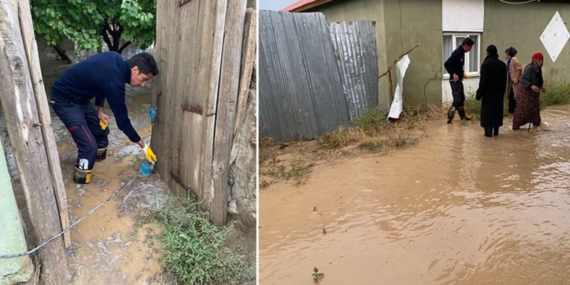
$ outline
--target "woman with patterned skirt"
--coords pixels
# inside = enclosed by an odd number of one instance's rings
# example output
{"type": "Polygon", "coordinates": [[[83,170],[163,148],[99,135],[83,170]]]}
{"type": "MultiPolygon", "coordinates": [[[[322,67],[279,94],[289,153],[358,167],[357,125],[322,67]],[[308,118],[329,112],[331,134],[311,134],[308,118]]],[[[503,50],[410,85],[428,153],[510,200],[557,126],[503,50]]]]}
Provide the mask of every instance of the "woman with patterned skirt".
{"type": "Polygon", "coordinates": [[[520,81],[520,85],[517,94],[517,102],[515,112],[513,118],[513,130],[518,130],[523,125],[530,123],[537,128],[541,123],[539,97],[541,92],[547,92],[543,86],[542,68],[543,64],[543,54],[538,52],[532,56],[532,63],[526,66],[520,81]]]}

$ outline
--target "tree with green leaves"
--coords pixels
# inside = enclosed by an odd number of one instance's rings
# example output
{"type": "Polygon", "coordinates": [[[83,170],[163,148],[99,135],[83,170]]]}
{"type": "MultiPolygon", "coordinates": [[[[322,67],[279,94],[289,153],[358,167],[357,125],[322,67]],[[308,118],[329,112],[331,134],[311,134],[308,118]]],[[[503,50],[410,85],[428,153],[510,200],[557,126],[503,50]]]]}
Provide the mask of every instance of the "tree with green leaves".
{"type": "Polygon", "coordinates": [[[135,40],[144,49],[151,45],[155,38],[155,28],[156,0],[30,0],[35,32],[44,36],[48,44],[53,45],[57,50],[61,41],[66,38],[77,44],[79,50],[90,50],[101,47],[104,41],[110,50],[120,53],[135,40]],[[122,38],[125,42],[121,47],[120,44],[122,38]]]}

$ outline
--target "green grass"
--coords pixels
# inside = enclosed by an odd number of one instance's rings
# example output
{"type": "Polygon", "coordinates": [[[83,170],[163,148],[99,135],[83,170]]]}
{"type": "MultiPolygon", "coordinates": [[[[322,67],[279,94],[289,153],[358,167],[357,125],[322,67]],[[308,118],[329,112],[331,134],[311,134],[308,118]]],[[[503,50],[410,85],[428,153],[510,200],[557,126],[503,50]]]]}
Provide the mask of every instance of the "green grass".
{"type": "MultiPolygon", "coordinates": [[[[467,94],[466,95],[466,99],[464,103],[464,108],[467,114],[474,115],[476,119],[480,119],[481,109],[481,101],[477,101],[473,93],[469,93],[467,94]]],[[[504,108],[506,112],[505,117],[508,113],[508,106],[506,103],[506,109],[504,108]]]]}
{"type": "Polygon", "coordinates": [[[387,120],[387,115],[377,110],[369,110],[365,115],[354,119],[354,126],[358,128],[367,134],[372,135],[384,129],[389,126],[389,122],[387,120]]]}
{"type": "MultiPolygon", "coordinates": [[[[559,85],[561,86],[552,87],[546,86],[547,92],[541,93],[540,98],[540,102],[541,110],[549,106],[570,104],[570,85],[559,85]]],[[[480,119],[481,105],[481,101],[475,100],[474,94],[467,94],[465,102],[465,109],[468,114],[473,114],[478,119],[480,119]]],[[[505,98],[504,107],[504,117],[508,117],[510,115],[508,112],[508,100],[509,99],[505,98]]]]}
{"type": "Polygon", "coordinates": [[[261,166],[272,157],[269,155],[264,154],[260,154],[259,157],[259,166],[261,166]]]}
{"type": "Polygon", "coordinates": [[[340,128],[339,130],[325,134],[317,139],[319,146],[324,149],[339,149],[350,145],[357,142],[362,137],[366,136],[365,132],[358,128],[340,128]]]}
{"type": "Polygon", "coordinates": [[[394,136],[396,137],[391,137],[387,139],[381,140],[366,141],[359,144],[359,148],[366,150],[373,151],[379,151],[383,149],[389,149],[402,147],[418,145],[420,139],[416,138],[409,138],[398,136],[394,136]]]}
{"type": "Polygon", "coordinates": [[[390,123],[387,119],[387,115],[377,110],[370,110],[363,116],[356,118],[351,126],[346,128],[342,128],[337,131],[328,133],[318,138],[317,142],[322,149],[338,149],[355,144],[360,148],[365,150],[376,151],[382,148],[389,147],[398,147],[408,145],[415,140],[414,136],[407,133],[407,130],[421,129],[423,126],[422,111],[409,109],[401,113],[400,120],[396,123],[390,123]]]}
{"type": "Polygon", "coordinates": [[[182,200],[179,207],[174,207],[175,203],[172,198],[164,209],[152,211],[151,218],[155,221],[164,229],[158,240],[163,247],[164,255],[161,260],[163,268],[177,277],[178,284],[241,284],[247,281],[254,280],[254,276],[248,270],[249,266],[240,262],[238,253],[227,253],[222,250],[228,229],[214,226],[204,217],[204,213],[199,210],[197,204],[189,200],[182,200]]]}
{"type": "Polygon", "coordinates": [[[570,85],[563,85],[559,86],[553,87],[546,86],[547,92],[541,94],[540,101],[541,109],[548,107],[546,106],[561,105],[570,104],[570,85]]]}
{"type": "Polygon", "coordinates": [[[314,163],[307,163],[301,159],[297,159],[292,162],[288,168],[284,165],[277,165],[277,163],[281,161],[277,160],[273,160],[269,165],[267,170],[262,172],[261,174],[266,175],[277,178],[288,180],[294,180],[297,186],[304,184],[306,182],[308,174],[312,172],[315,165],[314,163]]]}

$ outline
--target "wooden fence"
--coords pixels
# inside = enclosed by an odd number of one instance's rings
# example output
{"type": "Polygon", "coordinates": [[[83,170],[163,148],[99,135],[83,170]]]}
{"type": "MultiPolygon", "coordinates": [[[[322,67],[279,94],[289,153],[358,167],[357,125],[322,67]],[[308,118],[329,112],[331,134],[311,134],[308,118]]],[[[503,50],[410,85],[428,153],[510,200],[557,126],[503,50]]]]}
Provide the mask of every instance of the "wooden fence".
{"type": "MultiPolygon", "coordinates": [[[[51,119],[41,72],[37,48],[33,28],[29,4],[28,0],[0,0],[0,78],[0,97],[8,131],[10,144],[13,149],[16,163],[24,193],[34,234],[32,239],[37,245],[57,234],[69,224],[65,191],[55,139],[51,125],[51,119]]],[[[60,237],[39,250],[39,259],[41,263],[41,277],[45,284],[68,284],[67,262],[64,251],[64,239],[60,237]]],[[[70,243],[69,234],[65,238],[66,245],[70,243]]]]}
{"type": "Polygon", "coordinates": [[[157,108],[157,119],[154,125],[151,145],[158,157],[157,171],[176,195],[192,197],[200,201],[203,209],[208,212],[213,223],[221,225],[226,223],[229,186],[228,182],[231,152],[236,132],[243,120],[255,53],[255,36],[256,18],[255,11],[246,9],[247,0],[187,0],[173,1],[159,0],[157,4],[157,37],[154,52],[160,71],[152,87],[152,107],[157,108]]]}

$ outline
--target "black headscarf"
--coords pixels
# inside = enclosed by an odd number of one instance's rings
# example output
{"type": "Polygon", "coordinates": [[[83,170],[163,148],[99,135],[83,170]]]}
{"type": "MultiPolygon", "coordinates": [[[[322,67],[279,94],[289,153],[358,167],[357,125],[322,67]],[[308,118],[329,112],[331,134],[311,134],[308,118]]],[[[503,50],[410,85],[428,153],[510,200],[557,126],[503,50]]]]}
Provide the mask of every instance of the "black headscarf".
{"type": "Polygon", "coordinates": [[[512,57],[516,56],[517,52],[517,51],[514,47],[510,47],[506,49],[505,52],[511,57],[512,57]]]}
{"type": "Polygon", "coordinates": [[[486,50],[488,54],[487,58],[498,58],[498,51],[496,46],[494,45],[489,45],[486,50]]]}

